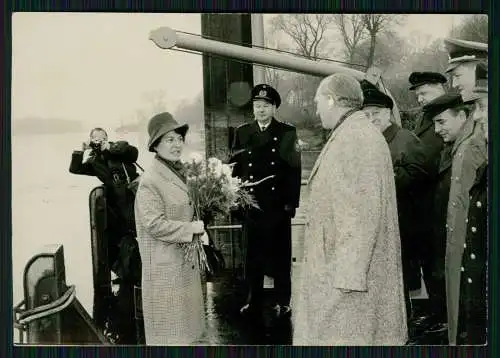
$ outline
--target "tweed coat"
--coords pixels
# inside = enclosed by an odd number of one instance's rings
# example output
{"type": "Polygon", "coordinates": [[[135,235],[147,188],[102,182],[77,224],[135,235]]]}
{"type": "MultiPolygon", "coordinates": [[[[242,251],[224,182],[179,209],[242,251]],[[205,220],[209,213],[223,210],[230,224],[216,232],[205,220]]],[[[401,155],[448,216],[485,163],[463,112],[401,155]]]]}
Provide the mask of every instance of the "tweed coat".
{"type": "Polygon", "coordinates": [[[371,124],[362,112],[354,112],[332,134],[319,157],[311,173],[308,186],[308,203],[304,250],[304,261],[301,265],[299,282],[293,293],[294,321],[293,345],[403,345],[407,340],[407,326],[402,271],[402,265],[394,174],[388,145],[379,130],[371,124]]]}
{"type": "Polygon", "coordinates": [[[192,345],[202,337],[206,327],[201,276],[197,265],[193,265],[185,260],[181,244],[191,242],[193,235],[190,223],[193,217],[193,208],[190,204],[186,186],[180,178],[158,159],[154,159],[151,169],[143,174],[136,194],[135,210],[138,241],[142,262],[142,297],[146,345],[192,345]]]}
{"type": "Polygon", "coordinates": [[[461,133],[455,142],[452,151],[452,169],[447,215],[447,240],[445,262],[445,270],[448,322],[449,343],[452,345],[456,344],[458,319],[461,263],[466,233],[466,220],[469,207],[469,192],[476,178],[477,169],[487,160],[487,148],[482,134],[478,129],[476,122],[469,118],[465,124],[461,133]]]}

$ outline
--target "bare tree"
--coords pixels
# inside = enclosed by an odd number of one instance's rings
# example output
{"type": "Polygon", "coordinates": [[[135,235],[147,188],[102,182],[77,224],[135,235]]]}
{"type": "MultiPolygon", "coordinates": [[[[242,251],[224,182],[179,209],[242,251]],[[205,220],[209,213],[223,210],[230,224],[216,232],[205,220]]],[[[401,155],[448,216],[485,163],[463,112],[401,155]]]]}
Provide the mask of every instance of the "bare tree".
{"type": "Polygon", "coordinates": [[[345,49],[345,56],[351,64],[352,63],[359,44],[362,41],[366,34],[365,21],[363,14],[341,14],[337,15],[334,15],[333,20],[342,37],[344,43],[345,49]]]}
{"type": "Polygon", "coordinates": [[[324,40],[325,34],[333,20],[333,15],[317,14],[281,14],[272,19],[272,25],[275,31],[280,31],[288,35],[293,41],[299,54],[307,58],[315,60],[319,58],[323,53],[324,40]]]}
{"type": "Polygon", "coordinates": [[[369,36],[370,42],[370,48],[369,53],[367,59],[367,68],[371,67],[373,64],[375,54],[375,50],[377,42],[377,37],[380,33],[392,30],[392,26],[401,24],[405,20],[405,16],[403,15],[381,14],[363,14],[363,20],[364,24],[369,36]]]}
{"type": "Polygon", "coordinates": [[[467,15],[463,22],[457,26],[451,31],[450,36],[453,37],[465,40],[482,42],[484,43],[488,43],[488,15],[473,14],[475,15],[467,15]]]}

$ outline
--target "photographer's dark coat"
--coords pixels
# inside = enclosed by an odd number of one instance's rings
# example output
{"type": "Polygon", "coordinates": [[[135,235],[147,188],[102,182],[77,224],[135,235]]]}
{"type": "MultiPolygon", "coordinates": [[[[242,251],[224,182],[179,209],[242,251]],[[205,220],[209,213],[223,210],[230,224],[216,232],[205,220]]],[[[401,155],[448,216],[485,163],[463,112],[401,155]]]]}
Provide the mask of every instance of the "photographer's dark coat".
{"type": "MultiPolygon", "coordinates": [[[[109,204],[108,209],[108,228],[115,243],[116,247],[111,249],[109,259],[111,264],[115,263],[119,243],[125,237],[135,238],[135,224],[133,207],[134,201],[134,194],[128,188],[128,180],[132,181],[139,176],[134,164],[138,157],[138,149],[125,141],[118,141],[116,142],[110,142],[109,150],[100,151],[92,150],[90,154],[89,159],[83,162],[84,152],[79,150],[73,151],[69,171],[73,174],[93,176],[97,177],[104,185],[109,204]]],[[[136,281],[141,277],[136,273],[135,275],[136,281]]]]}
{"type": "Polygon", "coordinates": [[[295,214],[295,210],[299,205],[301,178],[301,159],[296,130],[294,126],[280,122],[273,118],[266,130],[262,131],[256,121],[239,126],[235,132],[230,162],[235,163],[233,174],[243,180],[255,182],[269,176],[274,175],[272,179],[267,180],[250,189],[261,209],[250,209],[245,213],[244,226],[244,234],[247,240],[246,277],[253,272],[263,270],[265,274],[272,276],[289,275],[291,260],[291,219],[295,214]],[[284,206],[288,206],[290,210],[286,211],[284,206]]]}

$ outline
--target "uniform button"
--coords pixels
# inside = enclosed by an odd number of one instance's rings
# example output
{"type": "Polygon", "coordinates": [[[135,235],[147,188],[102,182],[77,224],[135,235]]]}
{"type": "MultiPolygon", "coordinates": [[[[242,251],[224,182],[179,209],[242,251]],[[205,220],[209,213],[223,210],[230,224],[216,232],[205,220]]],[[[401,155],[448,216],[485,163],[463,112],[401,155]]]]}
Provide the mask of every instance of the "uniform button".
{"type": "Polygon", "coordinates": [[[482,205],[483,204],[479,201],[478,202],[477,200],[476,205],[479,209],[482,205]]]}
{"type": "Polygon", "coordinates": [[[465,269],[462,265],[461,270],[463,273],[465,270],[465,269]]]}
{"type": "Polygon", "coordinates": [[[254,178],[253,175],[249,175],[251,176],[248,178],[253,179],[254,178]]]}
{"type": "Polygon", "coordinates": [[[270,189],[274,191],[275,189],[275,187],[273,187],[270,189]]]}
{"type": "Polygon", "coordinates": [[[251,167],[252,167],[252,163],[249,163],[248,166],[251,167]]]}
{"type": "Polygon", "coordinates": [[[467,217],[465,220],[465,223],[468,223],[469,221],[467,217]]]}
{"type": "Polygon", "coordinates": [[[471,194],[469,197],[469,200],[473,199],[472,198],[471,194]]]}
{"type": "Polygon", "coordinates": [[[475,254],[472,253],[470,256],[471,259],[474,260],[475,260],[476,257],[475,254]]]}
{"type": "Polygon", "coordinates": [[[452,202],[452,206],[455,207],[456,205],[456,203],[454,202],[452,202]]]}
{"type": "Polygon", "coordinates": [[[276,163],[272,162],[271,161],[271,165],[274,165],[276,163]]]}
{"type": "Polygon", "coordinates": [[[277,141],[277,137],[274,137],[273,140],[276,141],[277,141]]]}
{"type": "Polygon", "coordinates": [[[472,283],[472,279],[470,278],[467,279],[467,280],[469,284],[472,283]]]}
{"type": "Polygon", "coordinates": [[[275,152],[276,151],[274,147],[272,150],[272,152],[275,152]]]}
{"type": "Polygon", "coordinates": [[[449,231],[452,232],[453,232],[453,228],[450,228],[449,231]]]}
{"type": "Polygon", "coordinates": [[[471,229],[471,230],[474,234],[477,230],[476,227],[473,226],[471,229]]]}
{"type": "Polygon", "coordinates": [[[255,190],[252,188],[250,188],[250,192],[253,192],[255,190]]]}
{"type": "Polygon", "coordinates": [[[449,227],[447,223],[445,226],[447,229],[449,227]]]}
{"type": "Polygon", "coordinates": [[[467,246],[467,244],[465,242],[463,246],[464,246],[465,249],[467,246]]]}
{"type": "Polygon", "coordinates": [[[250,151],[248,151],[248,154],[252,154],[252,152],[250,151]]]}

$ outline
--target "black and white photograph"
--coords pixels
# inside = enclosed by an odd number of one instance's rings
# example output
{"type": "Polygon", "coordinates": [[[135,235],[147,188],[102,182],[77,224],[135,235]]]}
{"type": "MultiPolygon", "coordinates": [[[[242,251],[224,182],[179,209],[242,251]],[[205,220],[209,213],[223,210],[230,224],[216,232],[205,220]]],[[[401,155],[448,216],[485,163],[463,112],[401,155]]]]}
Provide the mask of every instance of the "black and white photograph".
{"type": "Polygon", "coordinates": [[[328,346],[488,346],[488,209],[488,15],[431,13],[348,13],[344,14],[16,12],[12,16],[11,146],[12,166],[12,289],[13,343],[19,346],[221,346],[244,345],[328,346]]]}

